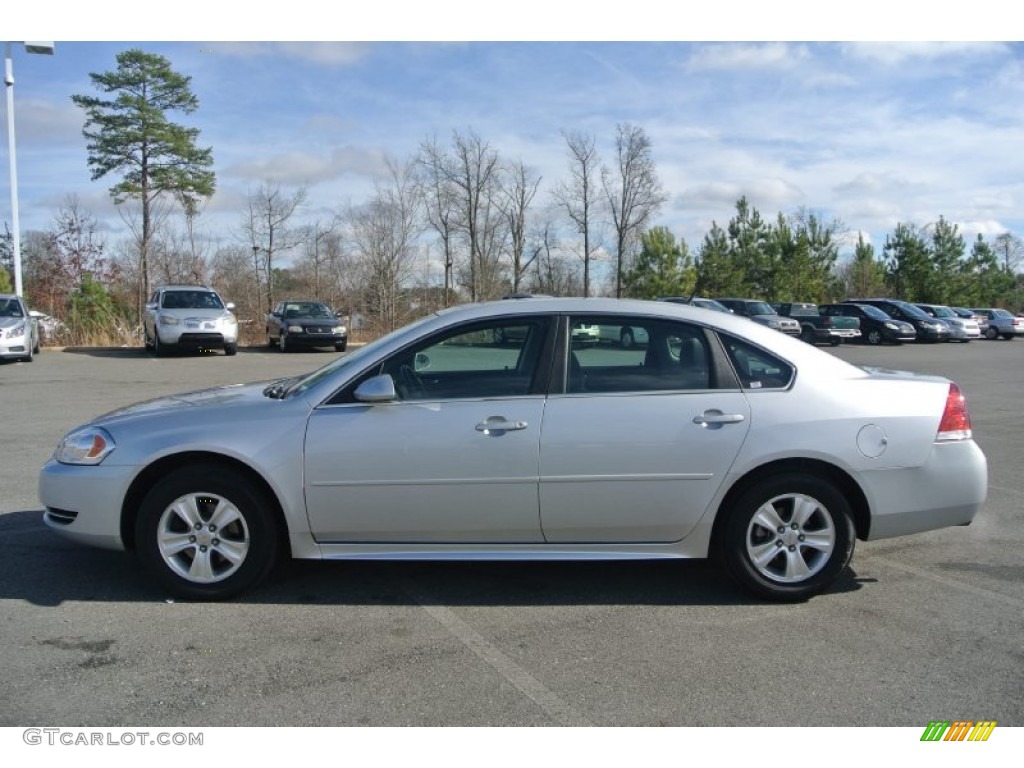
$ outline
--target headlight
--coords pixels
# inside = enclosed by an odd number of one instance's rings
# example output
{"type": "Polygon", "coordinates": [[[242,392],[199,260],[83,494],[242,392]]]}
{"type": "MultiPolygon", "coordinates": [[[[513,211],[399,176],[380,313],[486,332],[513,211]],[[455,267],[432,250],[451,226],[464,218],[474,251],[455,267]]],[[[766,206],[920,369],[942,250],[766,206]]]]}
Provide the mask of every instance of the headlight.
{"type": "Polygon", "coordinates": [[[897,324],[890,322],[885,322],[884,325],[887,329],[897,331],[899,330],[899,326],[897,324]]]}
{"type": "Polygon", "coordinates": [[[775,320],[768,320],[768,326],[773,329],[778,329],[782,327],[782,322],[775,320]]]}
{"type": "Polygon", "coordinates": [[[82,465],[95,465],[101,463],[116,447],[115,441],[107,431],[98,427],[85,427],[74,431],[65,436],[59,444],[54,454],[54,458],[60,463],[82,465]]]}
{"type": "Polygon", "coordinates": [[[172,316],[168,315],[158,315],[158,320],[159,324],[164,325],[178,325],[180,321],[177,317],[172,316]]]}
{"type": "Polygon", "coordinates": [[[346,334],[346,327],[342,325],[343,326],[337,326],[332,329],[333,334],[346,334]]]}
{"type": "Polygon", "coordinates": [[[304,329],[301,325],[289,325],[286,329],[288,333],[303,333],[304,329]]]}
{"type": "Polygon", "coordinates": [[[237,325],[237,318],[233,315],[230,314],[223,318],[222,317],[223,322],[227,325],[237,325]]]}
{"type": "Polygon", "coordinates": [[[27,330],[27,323],[22,322],[8,330],[4,335],[8,338],[14,338],[24,336],[27,330]]]}

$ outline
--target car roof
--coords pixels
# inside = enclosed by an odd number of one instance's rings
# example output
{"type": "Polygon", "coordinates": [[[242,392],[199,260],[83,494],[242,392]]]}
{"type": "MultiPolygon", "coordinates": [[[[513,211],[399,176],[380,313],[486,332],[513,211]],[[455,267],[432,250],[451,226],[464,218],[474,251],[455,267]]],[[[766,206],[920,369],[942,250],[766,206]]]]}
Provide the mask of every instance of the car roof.
{"type": "Polygon", "coordinates": [[[156,290],[160,291],[175,290],[202,290],[215,292],[213,288],[203,285],[172,284],[158,287],[156,290]]]}

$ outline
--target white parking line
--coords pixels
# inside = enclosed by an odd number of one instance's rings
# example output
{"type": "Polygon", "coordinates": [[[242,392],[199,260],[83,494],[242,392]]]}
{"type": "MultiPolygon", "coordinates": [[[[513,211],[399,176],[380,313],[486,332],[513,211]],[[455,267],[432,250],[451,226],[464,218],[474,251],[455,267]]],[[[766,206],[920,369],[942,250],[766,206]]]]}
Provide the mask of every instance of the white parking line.
{"type": "Polygon", "coordinates": [[[514,661],[487,640],[449,608],[428,603],[407,585],[401,584],[402,588],[426,611],[479,658],[491,667],[513,686],[539,706],[548,716],[562,726],[588,727],[592,725],[583,716],[514,661]]]}
{"type": "Polygon", "coordinates": [[[888,566],[943,585],[1012,606],[1018,609],[1024,608],[1024,600],[1016,597],[982,587],[975,586],[964,582],[939,575],[925,569],[910,565],[895,562],[880,554],[874,555],[858,555],[859,560],[872,560],[882,563],[883,567],[888,566]]]}

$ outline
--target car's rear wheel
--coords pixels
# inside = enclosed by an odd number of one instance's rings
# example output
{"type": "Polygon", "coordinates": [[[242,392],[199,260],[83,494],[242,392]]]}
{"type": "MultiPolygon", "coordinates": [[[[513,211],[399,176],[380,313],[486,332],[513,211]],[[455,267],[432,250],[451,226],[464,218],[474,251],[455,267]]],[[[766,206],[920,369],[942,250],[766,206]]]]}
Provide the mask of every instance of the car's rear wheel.
{"type": "Polygon", "coordinates": [[[809,327],[804,327],[801,331],[800,336],[801,340],[809,344],[814,344],[815,340],[815,335],[813,330],[809,327]]]}
{"type": "Polygon", "coordinates": [[[1015,338],[1015,334],[1011,333],[1006,333],[1008,334],[1002,334],[1003,339],[1008,340],[1012,340],[1015,338]]]}
{"type": "Polygon", "coordinates": [[[995,340],[998,338],[999,334],[997,329],[990,327],[985,332],[986,338],[990,340],[995,340]]]}
{"type": "Polygon", "coordinates": [[[635,339],[634,334],[631,328],[623,328],[620,333],[620,344],[622,348],[627,349],[632,348],[635,343],[635,339]]]}
{"type": "Polygon", "coordinates": [[[730,574],[742,588],[763,598],[782,601],[802,600],[820,592],[833,583],[850,561],[854,549],[855,535],[851,509],[845,498],[831,483],[816,476],[802,473],[785,473],[760,481],[743,493],[729,511],[719,541],[724,562],[730,574]]]}
{"type": "Polygon", "coordinates": [[[239,473],[231,469],[190,466],[178,469],[157,482],[144,498],[136,522],[136,545],[142,562],[161,584],[176,595],[196,599],[219,599],[232,596],[256,585],[268,575],[276,560],[275,527],[273,513],[264,495],[239,473]]]}

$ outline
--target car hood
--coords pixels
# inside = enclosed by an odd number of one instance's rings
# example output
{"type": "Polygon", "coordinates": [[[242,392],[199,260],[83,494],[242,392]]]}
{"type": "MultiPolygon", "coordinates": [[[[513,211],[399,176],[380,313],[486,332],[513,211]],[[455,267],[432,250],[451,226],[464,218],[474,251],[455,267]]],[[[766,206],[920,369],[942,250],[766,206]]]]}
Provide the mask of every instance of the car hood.
{"type": "Polygon", "coordinates": [[[213,408],[229,407],[268,400],[263,391],[270,382],[264,381],[249,384],[229,385],[191,392],[161,397],[133,404],[102,415],[90,423],[98,425],[106,425],[178,409],[213,408]]]}
{"type": "Polygon", "coordinates": [[[175,308],[173,309],[162,309],[158,311],[158,314],[169,316],[181,319],[193,319],[208,320],[231,317],[231,313],[227,309],[204,308],[189,309],[175,308]]]}
{"type": "Polygon", "coordinates": [[[2,317],[0,320],[0,328],[11,328],[26,321],[26,317],[2,317]]]}

